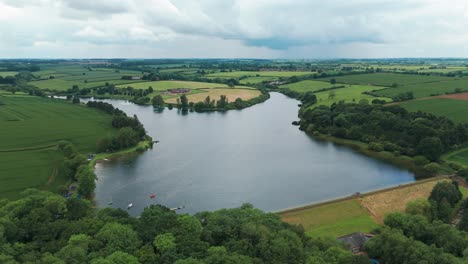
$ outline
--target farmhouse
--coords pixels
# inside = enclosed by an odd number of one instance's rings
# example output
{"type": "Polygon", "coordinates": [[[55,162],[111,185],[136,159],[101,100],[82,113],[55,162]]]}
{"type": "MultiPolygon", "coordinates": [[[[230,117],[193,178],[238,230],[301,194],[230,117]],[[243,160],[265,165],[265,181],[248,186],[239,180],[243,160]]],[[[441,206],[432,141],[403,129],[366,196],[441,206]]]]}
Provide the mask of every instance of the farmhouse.
{"type": "Polygon", "coordinates": [[[348,235],[337,238],[338,240],[342,242],[355,254],[361,253],[363,251],[363,247],[364,243],[368,241],[374,235],[368,234],[358,233],[355,233],[348,235]]]}

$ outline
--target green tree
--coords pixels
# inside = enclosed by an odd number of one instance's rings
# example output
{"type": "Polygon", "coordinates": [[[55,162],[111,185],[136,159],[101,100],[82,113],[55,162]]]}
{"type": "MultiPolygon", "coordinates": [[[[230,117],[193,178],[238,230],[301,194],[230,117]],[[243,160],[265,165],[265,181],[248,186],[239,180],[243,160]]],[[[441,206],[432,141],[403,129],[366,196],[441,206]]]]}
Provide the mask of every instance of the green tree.
{"type": "Polygon", "coordinates": [[[188,99],[186,95],[184,94],[180,96],[180,102],[181,108],[185,109],[186,108],[188,107],[188,99]]]}
{"type": "Polygon", "coordinates": [[[164,100],[162,96],[158,94],[158,95],[153,96],[152,101],[152,105],[155,106],[164,106],[164,100]]]}
{"type": "Polygon", "coordinates": [[[412,215],[421,215],[425,217],[429,220],[431,220],[431,205],[428,200],[423,198],[420,198],[409,202],[406,206],[405,212],[412,215]]]}
{"type": "Polygon", "coordinates": [[[109,254],[116,251],[120,251],[128,253],[132,253],[140,246],[141,242],[138,237],[137,233],[129,226],[116,223],[106,223],[96,235],[96,239],[103,243],[104,247],[102,250],[105,255],[109,254]]]}
{"type": "Polygon", "coordinates": [[[171,233],[167,233],[163,234],[157,235],[155,239],[154,240],[153,244],[158,251],[164,253],[169,252],[167,251],[175,250],[176,247],[175,238],[171,233]]]}
{"type": "Polygon", "coordinates": [[[421,140],[417,147],[417,151],[422,155],[426,156],[429,160],[433,161],[437,161],[440,157],[443,152],[443,148],[442,143],[440,139],[436,137],[428,137],[421,140]]]}

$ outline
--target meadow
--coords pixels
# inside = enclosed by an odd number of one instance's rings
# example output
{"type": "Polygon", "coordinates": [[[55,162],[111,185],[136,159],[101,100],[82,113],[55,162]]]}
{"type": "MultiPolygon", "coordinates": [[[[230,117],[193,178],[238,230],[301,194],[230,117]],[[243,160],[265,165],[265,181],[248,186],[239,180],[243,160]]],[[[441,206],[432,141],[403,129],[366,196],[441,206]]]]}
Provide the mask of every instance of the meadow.
{"type": "Polygon", "coordinates": [[[383,100],[387,102],[393,101],[389,98],[383,97],[375,97],[371,95],[365,94],[363,93],[373,91],[378,89],[382,89],[382,87],[378,87],[366,85],[348,85],[344,88],[335,89],[321,92],[315,93],[317,97],[317,104],[313,106],[320,105],[330,105],[336,102],[343,101],[347,103],[353,102],[358,103],[361,99],[365,99],[369,101],[369,103],[374,99],[383,100]]]}
{"type": "Polygon", "coordinates": [[[320,79],[328,81],[334,77],[338,83],[355,84],[385,86],[389,87],[395,83],[399,85],[404,85],[435,82],[453,80],[453,78],[438,76],[414,75],[407,74],[385,73],[373,73],[369,74],[360,74],[348,75],[333,77],[331,77],[320,79]]]}
{"type": "MultiPolygon", "coordinates": [[[[226,89],[220,88],[215,89],[199,89],[200,93],[195,93],[187,95],[188,101],[193,103],[204,101],[207,96],[210,96],[211,100],[218,100],[221,95],[225,95],[229,102],[234,102],[238,97],[245,101],[259,96],[261,94],[259,90],[251,89],[247,89],[225,88],[226,89]]],[[[164,100],[168,103],[176,103],[178,97],[174,97],[164,100]]]]}
{"type": "Polygon", "coordinates": [[[379,225],[373,220],[364,207],[363,208],[357,199],[350,199],[342,201],[320,205],[289,212],[280,213],[282,221],[295,225],[301,224],[304,227],[306,234],[312,237],[338,237],[355,232],[369,232],[379,225]]]}
{"type": "Polygon", "coordinates": [[[438,181],[446,181],[446,178],[441,177],[428,179],[405,185],[386,189],[364,194],[359,197],[353,197],[307,206],[300,208],[288,210],[278,213],[283,221],[291,224],[303,226],[307,235],[314,237],[338,237],[356,232],[361,232],[368,233],[380,225],[387,214],[394,212],[403,212],[408,202],[420,198],[428,198],[432,189],[438,181]]]}
{"type": "Polygon", "coordinates": [[[305,81],[294,82],[296,83],[291,83],[279,86],[279,88],[287,88],[293,91],[299,92],[302,93],[309,92],[313,92],[324,89],[327,89],[338,86],[343,86],[339,84],[334,85],[329,82],[319,81],[307,80],[303,80],[305,81]]]}
{"type": "Polygon", "coordinates": [[[376,95],[388,97],[393,97],[399,94],[404,93],[412,91],[415,98],[419,98],[426,97],[448,93],[453,93],[456,89],[462,91],[468,91],[468,80],[462,79],[457,79],[459,80],[454,80],[435,82],[414,84],[410,84],[402,86],[380,90],[375,92],[376,95]]]}
{"type": "Polygon", "coordinates": [[[1,77],[14,76],[17,74],[18,74],[18,72],[12,71],[0,71],[0,75],[1,77]]]}
{"type": "Polygon", "coordinates": [[[444,155],[443,155],[442,159],[446,161],[455,163],[463,166],[468,167],[468,148],[464,148],[453,152],[448,153],[444,155]]]}
{"type": "Polygon", "coordinates": [[[210,74],[205,75],[205,77],[214,78],[218,77],[221,78],[237,78],[245,76],[250,77],[289,77],[296,76],[311,75],[315,73],[316,72],[298,71],[233,71],[231,72],[218,72],[210,74]]]}
{"type": "Polygon", "coordinates": [[[468,122],[468,101],[464,100],[451,99],[445,98],[426,98],[428,99],[413,100],[400,103],[399,105],[412,112],[422,111],[423,112],[427,112],[439,116],[443,116],[453,120],[453,121],[461,123],[462,122],[468,122]]]}
{"type": "Polygon", "coordinates": [[[129,85],[117,85],[117,87],[124,88],[130,86],[136,89],[146,89],[151,86],[155,91],[164,91],[168,89],[185,88],[191,89],[208,88],[225,88],[229,87],[225,84],[211,83],[202,82],[182,81],[152,81],[150,82],[142,82],[136,83],[129,85]]]}
{"type": "Polygon", "coordinates": [[[0,136],[2,140],[0,144],[0,196],[10,198],[17,198],[20,191],[27,187],[32,187],[52,189],[67,181],[57,171],[61,165],[62,156],[56,148],[56,144],[63,139],[72,142],[81,153],[93,153],[96,149],[96,141],[106,135],[116,133],[111,125],[111,116],[97,110],[81,105],[74,105],[64,100],[25,96],[11,96],[1,95],[0,100],[0,136]]]}

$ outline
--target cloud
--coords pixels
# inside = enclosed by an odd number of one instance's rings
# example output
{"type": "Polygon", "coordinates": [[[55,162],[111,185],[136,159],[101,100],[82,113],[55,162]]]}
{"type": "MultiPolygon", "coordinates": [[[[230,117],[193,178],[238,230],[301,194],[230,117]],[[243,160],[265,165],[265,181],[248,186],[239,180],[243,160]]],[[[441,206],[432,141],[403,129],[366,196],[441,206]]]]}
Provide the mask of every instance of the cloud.
{"type": "Polygon", "coordinates": [[[331,0],[327,1],[309,0],[196,0],[124,0],[120,1],[102,0],[0,0],[0,22],[0,57],[7,57],[28,55],[43,56],[76,55],[76,47],[88,47],[78,54],[111,55],[109,51],[115,52],[115,57],[144,56],[178,57],[182,54],[188,57],[210,57],[214,54],[220,57],[357,57],[376,57],[449,56],[468,56],[466,29],[468,25],[468,6],[464,0],[453,0],[449,3],[437,0],[351,0],[347,1],[331,0]],[[39,43],[53,43],[54,49],[39,43]]]}

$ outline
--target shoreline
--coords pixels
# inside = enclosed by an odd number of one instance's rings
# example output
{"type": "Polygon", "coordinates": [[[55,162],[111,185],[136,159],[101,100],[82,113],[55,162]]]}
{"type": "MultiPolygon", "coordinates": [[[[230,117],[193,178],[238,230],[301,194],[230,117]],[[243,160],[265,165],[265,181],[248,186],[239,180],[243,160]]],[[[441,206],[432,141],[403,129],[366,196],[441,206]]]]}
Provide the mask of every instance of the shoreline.
{"type": "Polygon", "coordinates": [[[106,159],[110,159],[115,158],[122,156],[135,154],[140,153],[142,153],[152,147],[154,143],[152,139],[148,139],[146,140],[140,141],[136,146],[129,148],[117,151],[118,152],[104,153],[98,153],[93,159],[89,161],[89,165],[94,172],[95,168],[96,163],[100,162],[106,159]]]}

